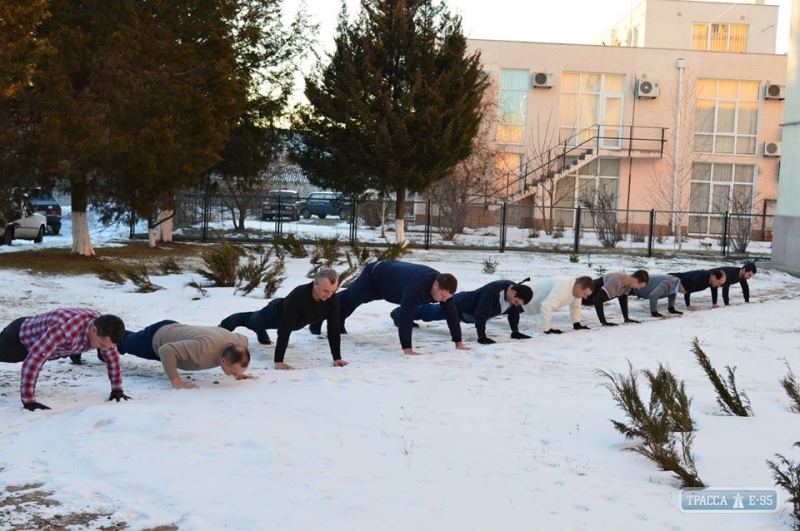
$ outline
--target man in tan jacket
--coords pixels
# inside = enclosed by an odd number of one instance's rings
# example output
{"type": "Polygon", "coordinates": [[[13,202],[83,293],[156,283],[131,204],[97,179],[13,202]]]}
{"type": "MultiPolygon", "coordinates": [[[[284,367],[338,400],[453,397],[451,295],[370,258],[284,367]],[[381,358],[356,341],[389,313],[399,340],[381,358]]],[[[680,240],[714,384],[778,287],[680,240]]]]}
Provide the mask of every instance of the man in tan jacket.
{"type": "Polygon", "coordinates": [[[256,378],[244,374],[250,363],[250,354],[248,348],[248,340],[245,336],[231,332],[215,326],[190,326],[167,320],[151,325],[139,332],[126,331],[123,339],[118,345],[119,354],[131,354],[145,359],[160,360],[167,375],[174,388],[197,388],[197,384],[182,381],[177,369],[189,371],[203,370],[220,367],[224,373],[239,380],[256,378]]]}

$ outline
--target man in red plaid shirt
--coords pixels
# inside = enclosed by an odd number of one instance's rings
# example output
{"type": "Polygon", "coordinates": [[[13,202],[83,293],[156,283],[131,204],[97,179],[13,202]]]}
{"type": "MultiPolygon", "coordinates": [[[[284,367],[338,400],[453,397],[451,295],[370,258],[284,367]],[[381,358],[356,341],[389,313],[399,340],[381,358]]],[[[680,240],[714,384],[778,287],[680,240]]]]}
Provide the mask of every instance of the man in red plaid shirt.
{"type": "Polygon", "coordinates": [[[20,394],[23,405],[26,410],[51,409],[35,400],[35,389],[39,374],[47,361],[70,356],[94,349],[99,349],[105,359],[112,391],[109,400],[130,399],[123,393],[119,354],[115,346],[124,336],[124,324],[119,317],[112,315],[102,315],[91,308],[65,308],[34,316],[19,318],[7,326],[0,334],[0,361],[12,363],[22,362],[20,394]]]}

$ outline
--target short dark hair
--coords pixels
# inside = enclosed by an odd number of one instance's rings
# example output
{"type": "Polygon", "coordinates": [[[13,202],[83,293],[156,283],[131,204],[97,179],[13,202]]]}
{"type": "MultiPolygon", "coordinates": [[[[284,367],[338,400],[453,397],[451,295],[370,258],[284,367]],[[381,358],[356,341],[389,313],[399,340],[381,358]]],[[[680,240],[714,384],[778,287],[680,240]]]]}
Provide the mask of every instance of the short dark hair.
{"type": "Polygon", "coordinates": [[[579,284],[581,289],[592,289],[594,292],[594,280],[589,276],[580,276],[575,279],[575,284],[579,284]]]}
{"type": "Polygon", "coordinates": [[[243,368],[247,368],[249,366],[250,358],[250,353],[248,348],[239,345],[229,344],[223,351],[222,356],[228,365],[233,365],[240,364],[243,368]]]}
{"type": "Polygon", "coordinates": [[[516,297],[522,300],[524,304],[528,304],[531,300],[533,296],[533,290],[528,285],[522,284],[515,284],[510,287],[515,291],[516,297]]]}
{"type": "Polygon", "coordinates": [[[438,283],[439,288],[448,292],[452,295],[456,293],[458,284],[456,277],[451,274],[447,273],[442,273],[437,276],[435,281],[438,283]]]}
{"type": "Polygon", "coordinates": [[[745,272],[746,273],[751,272],[754,274],[758,273],[757,272],[757,268],[755,263],[753,262],[748,262],[744,264],[742,268],[745,272]]]}
{"type": "Polygon", "coordinates": [[[721,268],[717,268],[712,270],[711,271],[711,276],[712,276],[717,279],[720,280],[725,276],[725,272],[721,268]]]}
{"type": "Polygon", "coordinates": [[[631,275],[631,276],[637,280],[642,283],[647,284],[649,283],[649,273],[645,270],[641,269],[636,271],[631,275]]]}
{"type": "Polygon", "coordinates": [[[116,345],[123,339],[125,331],[125,325],[121,318],[110,314],[103,314],[95,319],[92,324],[96,327],[98,337],[108,337],[116,345]]]}

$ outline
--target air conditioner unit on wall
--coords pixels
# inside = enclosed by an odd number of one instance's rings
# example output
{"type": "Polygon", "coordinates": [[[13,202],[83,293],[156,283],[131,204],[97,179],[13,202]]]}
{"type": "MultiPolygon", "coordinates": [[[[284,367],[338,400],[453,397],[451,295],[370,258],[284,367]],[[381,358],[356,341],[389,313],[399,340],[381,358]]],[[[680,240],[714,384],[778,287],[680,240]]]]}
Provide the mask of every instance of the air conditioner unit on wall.
{"type": "Polygon", "coordinates": [[[763,155],[766,157],[777,157],[781,156],[781,142],[764,142],[764,148],[763,155]]]}
{"type": "Polygon", "coordinates": [[[636,81],[635,92],[636,97],[642,99],[652,99],[658,97],[660,90],[659,81],[657,80],[640,79],[636,81]]]}
{"type": "Polygon", "coordinates": [[[554,83],[554,77],[552,73],[542,72],[534,72],[532,75],[532,88],[552,88],[554,83]]]}
{"type": "Polygon", "coordinates": [[[785,86],[776,84],[765,84],[765,99],[770,100],[768,99],[777,100],[781,100],[785,99],[785,86]]]}

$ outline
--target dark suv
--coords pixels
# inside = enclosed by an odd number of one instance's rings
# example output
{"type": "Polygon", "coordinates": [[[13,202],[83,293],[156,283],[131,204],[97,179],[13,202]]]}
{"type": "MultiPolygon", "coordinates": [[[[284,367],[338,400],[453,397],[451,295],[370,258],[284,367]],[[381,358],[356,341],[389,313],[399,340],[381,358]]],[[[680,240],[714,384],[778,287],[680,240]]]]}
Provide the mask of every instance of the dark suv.
{"type": "Polygon", "coordinates": [[[29,201],[32,206],[34,211],[39,212],[46,216],[47,220],[47,227],[48,231],[55,235],[59,234],[61,227],[62,210],[60,205],[51,193],[41,188],[34,188],[27,191],[29,201]]]}
{"type": "Polygon", "coordinates": [[[274,190],[268,192],[262,205],[261,216],[261,220],[269,220],[275,218],[288,218],[294,222],[299,219],[298,209],[296,204],[298,199],[298,192],[291,190],[274,190]]]}
{"type": "Polygon", "coordinates": [[[340,219],[345,220],[349,219],[352,211],[352,204],[349,198],[340,193],[328,192],[315,192],[308,195],[306,199],[298,202],[297,206],[300,214],[303,218],[308,219],[313,215],[317,215],[320,219],[324,219],[329,215],[337,215],[340,219]]]}

